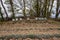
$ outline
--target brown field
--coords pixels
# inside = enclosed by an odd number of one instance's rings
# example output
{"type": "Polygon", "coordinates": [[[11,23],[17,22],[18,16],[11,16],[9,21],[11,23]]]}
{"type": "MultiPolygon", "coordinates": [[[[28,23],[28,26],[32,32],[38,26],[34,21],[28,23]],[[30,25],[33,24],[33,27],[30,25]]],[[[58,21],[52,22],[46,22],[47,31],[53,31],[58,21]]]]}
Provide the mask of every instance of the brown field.
{"type": "Polygon", "coordinates": [[[36,21],[32,20],[31,22],[31,20],[29,21],[23,20],[25,21],[11,22],[13,21],[4,22],[0,22],[0,36],[8,35],[15,34],[22,34],[20,35],[29,34],[60,34],[60,23],[57,21],[50,20],[46,21],[36,21]]]}
{"type": "MultiPolygon", "coordinates": [[[[32,20],[28,21],[24,20],[22,21],[18,21],[14,22],[10,21],[6,22],[0,22],[0,38],[1,36],[5,36],[8,35],[6,36],[11,35],[29,35],[30,34],[39,35],[43,34],[46,35],[50,34],[48,35],[60,34],[60,22],[51,20],[45,21],[38,21],[32,20]]],[[[17,40],[56,40],[60,40],[60,38],[52,37],[54,38],[47,38],[49,39],[44,38],[38,39],[39,38],[30,39],[32,38],[28,38],[22,39],[24,38],[18,38],[17,40]]],[[[16,40],[15,38],[11,38],[13,39],[8,39],[11,40],[16,40]]],[[[6,40],[7,40],[7,39],[6,38],[6,40]]]]}

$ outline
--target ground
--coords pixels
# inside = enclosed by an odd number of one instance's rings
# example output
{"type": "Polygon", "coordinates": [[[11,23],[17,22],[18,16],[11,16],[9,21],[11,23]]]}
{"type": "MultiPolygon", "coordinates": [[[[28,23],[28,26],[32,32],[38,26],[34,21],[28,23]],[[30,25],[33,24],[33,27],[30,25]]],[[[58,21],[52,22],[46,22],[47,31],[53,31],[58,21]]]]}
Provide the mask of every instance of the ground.
{"type": "Polygon", "coordinates": [[[6,22],[0,22],[0,36],[8,35],[17,34],[23,35],[26,34],[52,34],[50,35],[56,34],[60,34],[60,22],[58,21],[51,20],[43,21],[29,20],[31,21],[24,20],[22,21],[18,21],[14,22],[10,21],[6,22]]]}

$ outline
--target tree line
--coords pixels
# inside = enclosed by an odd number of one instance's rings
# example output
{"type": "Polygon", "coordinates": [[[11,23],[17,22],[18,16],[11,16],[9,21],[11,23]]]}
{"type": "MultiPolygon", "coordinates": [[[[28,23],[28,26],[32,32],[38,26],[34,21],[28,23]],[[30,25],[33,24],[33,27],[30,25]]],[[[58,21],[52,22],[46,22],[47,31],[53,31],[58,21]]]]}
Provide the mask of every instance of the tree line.
{"type": "MultiPolygon", "coordinates": [[[[32,9],[31,7],[30,9],[30,13],[29,11],[30,17],[41,17],[46,18],[44,17],[49,18],[50,18],[51,13],[53,6],[54,0],[31,0],[31,3],[33,1],[34,2],[32,6],[35,11],[35,13],[32,9]]],[[[15,19],[15,15],[14,10],[13,0],[9,0],[10,6],[11,6],[12,16],[13,17],[10,17],[15,19]]],[[[60,0],[55,0],[57,1],[56,14],[55,18],[57,19],[59,14],[59,11],[58,13],[60,5],[58,4],[60,4],[60,0]]],[[[6,19],[8,20],[9,19],[8,14],[6,10],[4,5],[3,4],[3,0],[0,0],[2,6],[4,10],[6,15],[6,19]]],[[[26,10],[25,6],[26,7],[25,3],[27,2],[24,0],[23,0],[24,10],[23,10],[24,18],[28,17],[26,16],[26,12],[25,9],[26,10]]],[[[1,19],[4,20],[4,19],[3,15],[1,11],[1,7],[0,6],[0,11],[1,19]]]]}

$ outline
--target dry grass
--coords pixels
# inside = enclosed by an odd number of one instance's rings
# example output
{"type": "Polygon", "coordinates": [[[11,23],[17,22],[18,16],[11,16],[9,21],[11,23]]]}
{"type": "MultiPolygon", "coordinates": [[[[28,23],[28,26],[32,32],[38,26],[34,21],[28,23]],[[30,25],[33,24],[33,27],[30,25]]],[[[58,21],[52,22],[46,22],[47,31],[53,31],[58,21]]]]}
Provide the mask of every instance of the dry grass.
{"type": "Polygon", "coordinates": [[[14,22],[10,21],[6,22],[0,22],[0,34],[1,36],[5,35],[18,34],[22,34],[20,35],[27,34],[60,34],[60,30],[55,29],[58,28],[60,28],[60,23],[52,20],[44,21],[38,21],[32,20],[28,21],[24,20],[22,21],[14,22]]]}

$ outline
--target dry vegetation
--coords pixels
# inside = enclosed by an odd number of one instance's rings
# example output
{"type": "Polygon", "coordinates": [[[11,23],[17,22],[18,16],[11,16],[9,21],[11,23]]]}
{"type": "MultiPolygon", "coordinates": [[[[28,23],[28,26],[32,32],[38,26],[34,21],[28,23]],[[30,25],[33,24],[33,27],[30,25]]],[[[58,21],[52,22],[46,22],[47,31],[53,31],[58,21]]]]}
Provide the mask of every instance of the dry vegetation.
{"type": "Polygon", "coordinates": [[[14,22],[10,21],[6,22],[0,22],[0,36],[7,35],[15,34],[19,34],[23,35],[24,34],[53,34],[51,35],[56,34],[60,34],[60,23],[56,21],[51,20],[45,21],[40,21],[32,20],[28,21],[24,20],[22,21],[14,22]]]}

